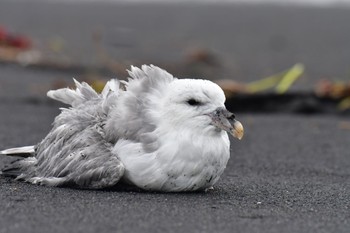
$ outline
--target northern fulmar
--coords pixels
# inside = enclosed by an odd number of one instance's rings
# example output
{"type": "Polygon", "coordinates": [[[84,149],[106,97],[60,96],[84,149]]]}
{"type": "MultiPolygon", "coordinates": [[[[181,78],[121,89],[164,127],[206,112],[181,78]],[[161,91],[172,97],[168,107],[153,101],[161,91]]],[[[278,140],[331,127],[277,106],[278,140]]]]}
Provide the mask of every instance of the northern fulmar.
{"type": "Polygon", "coordinates": [[[122,181],[145,190],[172,192],[206,190],[212,187],[222,175],[230,156],[230,141],[227,133],[241,140],[243,134],[243,126],[225,107],[225,94],[218,85],[208,80],[192,79],[178,79],[159,67],[143,65],[141,68],[131,67],[127,81],[109,80],[99,95],[89,84],[75,81],[76,89],[66,88],[48,91],[47,95],[51,98],[72,106],[61,109],[61,113],[54,119],[52,131],[37,145],[2,150],[1,154],[11,156],[20,156],[20,159],[6,166],[2,171],[2,175],[10,175],[30,183],[51,186],[70,186],[91,189],[99,189],[113,186],[122,181]]]}

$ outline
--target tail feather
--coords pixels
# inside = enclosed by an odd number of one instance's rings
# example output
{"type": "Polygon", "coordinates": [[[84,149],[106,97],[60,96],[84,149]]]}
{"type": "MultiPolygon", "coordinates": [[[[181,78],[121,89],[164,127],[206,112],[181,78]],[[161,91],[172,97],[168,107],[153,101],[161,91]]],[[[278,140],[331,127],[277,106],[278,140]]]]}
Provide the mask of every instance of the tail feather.
{"type": "Polygon", "coordinates": [[[20,162],[23,158],[19,159],[17,159],[13,161],[12,161],[8,164],[6,164],[2,169],[1,167],[0,173],[1,175],[15,178],[21,174],[21,169],[20,162]]]}
{"type": "Polygon", "coordinates": [[[33,155],[35,152],[35,147],[33,146],[23,146],[25,147],[12,148],[1,151],[0,150],[0,155],[15,156],[24,157],[28,157],[33,156],[33,155]]]}

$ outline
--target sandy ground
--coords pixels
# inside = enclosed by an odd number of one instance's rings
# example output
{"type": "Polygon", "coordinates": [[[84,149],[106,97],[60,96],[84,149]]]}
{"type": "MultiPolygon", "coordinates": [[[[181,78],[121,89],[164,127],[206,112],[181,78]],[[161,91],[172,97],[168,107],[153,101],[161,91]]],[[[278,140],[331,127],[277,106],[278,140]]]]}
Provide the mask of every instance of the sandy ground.
{"type": "MultiPolygon", "coordinates": [[[[44,187],[27,184],[0,177],[0,232],[116,232],[251,232],[347,232],[350,226],[349,217],[350,198],[349,173],[350,166],[348,141],[350,130],[343,127],[347,120],[330,116],[317,116],[263,115],[240,114],[236,116],[245,124],[246,136],[242,141],[232,140],[231,158],[225,172],[213,191],[206,193],[163,194],[139,192],[132,190],[122,190],[94,191],[44,187]]],[[[58,111],[55,107],[17,102],[11,104],[1,103],[0,148],[37,143],[48,131],[51,122],[58,111]]],[[[5,161],[2,157],[0,164],[5,161]]]]}
{"type": "MultiPolygon", "coordinates": [[[[244,232],[348,232],[350,227],[350,197],[349,120],[345,117],[326,115],[246,114],[236,115],[245,126],[246,136],[242,141],[233,140],[231,156],[227,169],[214,190],[208,193],[163,194],[120,189],[93,191],[42,187],[14,181],[0,176],[0,233],[34,232],[244,232]]],[[[329,9],[262,7],[245,6],[235,7],[209,6],[199,7],[131,6],[44,4],[34,3],[30,5],[0,1],[0,23],[26,33],[43,42],[56,35],[64,36],[68,54],[83,63],[94,63],[94,54],[91,48],[91,32],[96,28],[101,28],[104,36],[104,44],[116,59],[145,60],[152,62],[177,62],[181,60],[186,49],[198,45],[212,49],[224,62],[223,74],[233,74],[242,80],[252,80],[287,67],[297,62],[305,63],[309,71],[297,88],[310,88],[321,76],[346,78],[348,74],[350,35],[348,9],[329,9]]],[[[58,105],[46,100],[45,93],[56,80],[67,80],[80,74],[62,72],[55,70],[28,69],[2,64],[0,70],[0,148],[34,144],[44,137],[58,112],[58,105]]],[[[0,157],[0,166],[7,160],[0,157]]]]}

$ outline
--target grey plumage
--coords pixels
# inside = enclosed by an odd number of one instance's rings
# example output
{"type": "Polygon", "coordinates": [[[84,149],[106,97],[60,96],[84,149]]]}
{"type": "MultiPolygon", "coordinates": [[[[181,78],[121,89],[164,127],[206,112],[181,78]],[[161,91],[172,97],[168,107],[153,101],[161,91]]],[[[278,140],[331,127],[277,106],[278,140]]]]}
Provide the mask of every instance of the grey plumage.
{"type": "MultiPolygon", "coordinates": [[[[111,98],[115,98],[116,93],[111,90],[118,90],[119,86],[117,81],[112,81],[107,84],[103,94],[99,95],[86,83],[81,84],[76,81],[77,90],[64,89],[48,92],[49,96],[62,102],[72,105],[72,108],[62,108],[61,114],[56,117],[51,131],[40,143],[35,146],[33,156],[26,159],[20,160],[5,169],[4,173],[9,170],[14,173],[13,167],[17,169],[17,179],[25,180],[29,182],[52,186],[67,185],[85,188],[101,188],[111,186],[117,183],[124,173],[124,167],[118,158],[112,155],[111,151],[113,144],[105,139],[105,133],[104,128],[109,108],[105,106],[108,101],[112,102],[111,98]]],[[[9,152],[4,151],[5,154],[9,152]]]]}

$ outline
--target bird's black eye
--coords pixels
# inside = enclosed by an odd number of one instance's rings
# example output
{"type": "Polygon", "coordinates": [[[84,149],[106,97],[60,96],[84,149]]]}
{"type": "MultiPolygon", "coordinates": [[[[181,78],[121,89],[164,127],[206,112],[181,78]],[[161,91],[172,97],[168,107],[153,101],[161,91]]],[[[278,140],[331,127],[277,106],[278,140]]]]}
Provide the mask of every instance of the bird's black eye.
{"type": "Polygon", "coordinates": [[[191,98],[192,99],[187,100],[187,103],[192,106],[198,106],[202,104],[201,102],[195,99],[191,98]]]}

